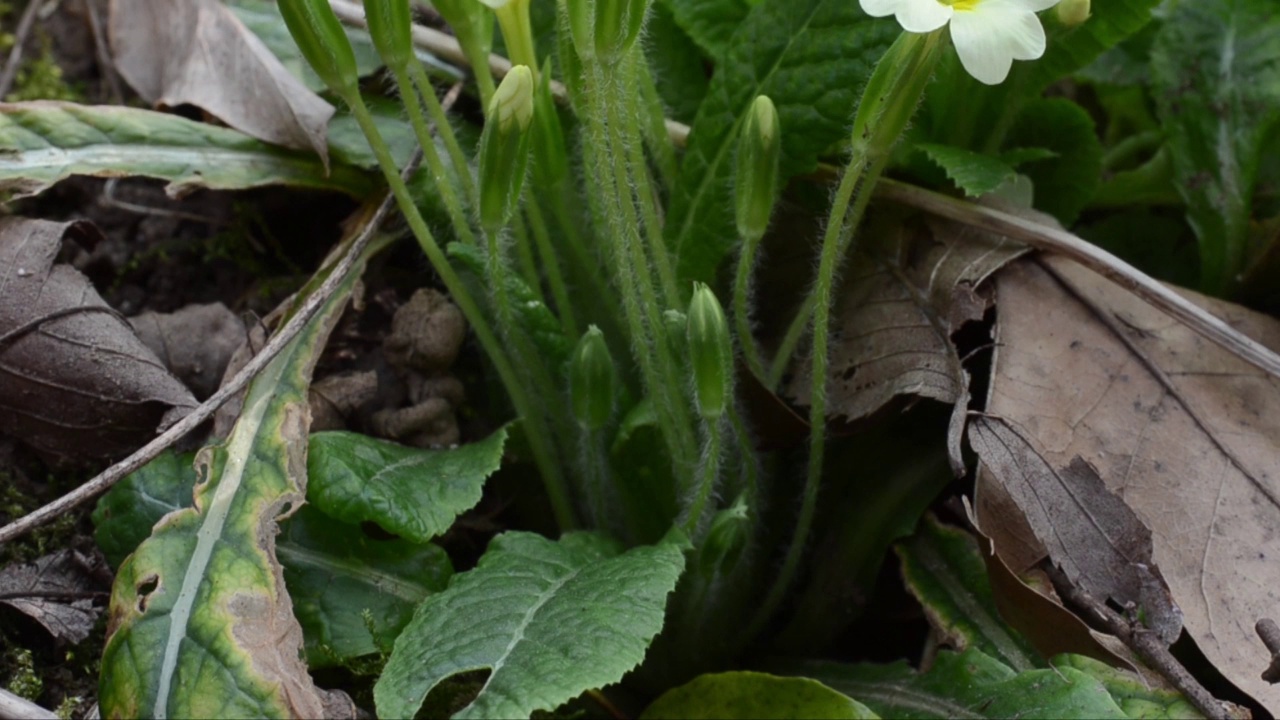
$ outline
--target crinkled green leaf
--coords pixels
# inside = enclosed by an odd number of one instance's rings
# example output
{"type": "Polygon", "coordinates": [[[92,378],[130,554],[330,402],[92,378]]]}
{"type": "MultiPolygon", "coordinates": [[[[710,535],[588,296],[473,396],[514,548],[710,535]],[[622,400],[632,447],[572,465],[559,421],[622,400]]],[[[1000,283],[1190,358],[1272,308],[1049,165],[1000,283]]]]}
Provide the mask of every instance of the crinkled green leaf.
{"type": "Polygon", "coordinates": [[[964,149],[942,145],[926,143],[916,147],[923,152],[935,163],[944,170],[957,187],[970,197],[978,197],[993,191],[1016,175],[1014,169],[1003,160],[964,149]]]}
{"type": "Polygon", "coordinates": [[[679,25],[665,5],[660,3],[654,5],[646,26],[645,51],[652,73],[657,80],[656,87],[668,113],[672,119],[687,123],[692,121],[708,90],[709,78],[700,49],[679,25]]]}
{"type": "Polygon", "coordinates": [[[303,636],[292,610],[275,550],[277,522],[303,501],[306,481],[307,393],[311,371],[360,274],[364,262],[354,269],[312,322],[258,375],[248,389],[238,421],[225,443],[205,448],[196,459],[200,476],[194,490],[194,506],[164,515],[147,539],[119,568],[111,597],[109,635],[103,656],[99,689],[102,714],[107,717],[320,717],[331,699],[314,685],[301,658],[303,636]]]}
{"type": "Polygon", "coordinates": [[[1026,76],[1013,79],[1031,96],[1037,95],[1053,83],[1090,64],[1105,52],[1140,30],[1151,20],[1153,10],[1162,0],[1105,0],[1091,3],[1091,16],[1086,22],[1071,28],[1062,26],[1050,12],[1040,16],[1047,22],[1049,39],[1044,56],[1034,61],[1015,64],[1015,71],[1026,76]]]}
{"type": "MultiPolygon", "coordinates": [[[[302,625],[309,665],[317,667],[389,649],[420,601],[432,593],[443,590],[453,571],[448,557],[435,545],[422,545],[399,539],[375,540],[354,525],[336,521],[308,505],[283,523],[276,547],[297,618],[302,625]]],[[[124,479],[101,499],[93,515],[97,543],[115,567],[147,538],[156,522],[169,513],[192,505],[192,493],[197,477],[193,464],[194,454],[165,453],[124,479]]],[[[310,452],[314,454],[318,435],[312,435],[310,452]]],[[[314,483],[309,483],[308,496],[314,495],[314,483]]]]}
{"type": "Polygon", "coordinates": [[[750,9],[748,0],[660,0],[669,9],[678,25],[714,60],[721,62],[729,48],[733,34],[746,17],[750,9]]]}
{"type": "Polygon", "coordinates": [[[41,101],[0,105],[0,192],[20,197],[37,194],[62,179],[77,175],[105,177],[147,176],[169,181],[168,192],[175,195],[195,189],[240,189],[275,184],[340,191],[360,198],[377,187],[369,175],[346,164],[333,164],[328,175],[315,153],[286,150],[264,143],[239,132],[162,113],[126,107],[84,106],[72,103],[41,101]]]}
{"type": "Polygon", "coordinates": [[[617,682],[643,659],[647,647],[662,627],[666,602],[684,566],[683,550],[670,541],[621,552],[618,544],[593,533],[571,533],[555,542],[531,533],[511,532],[495,537],[476,569],[456,576],[446,591],[425,600],[399,638],[374,691],[378,714],[383,717],[414,717],[428,692],[446,678],[469,671],[491,670],[490,676],[474,701],[455,716],[462,718],[525,718],[537,710],[551,710],[585,691],[617,682]]]}
{"type": "Polygon", "coordinates": [[[319,432],[311,438],[308,465],[309,482],[308,499],[327,515],[349,523],[373,521],[386,530],[414,542],[423,543],[445,532],[459,515],[475,506],[481,499],[483,482],[500,466],[507,434],[504,428],[484,440],[445,450],[428,450],[413,448],[348,432],[319,432]]]}
{"type": "Polygon", "coordinates": [[[308,663],[312,668],[341,663],[349,659],[379,652],[389,652],[396,637],[409,622],[417,605],[429,596],[444,590],[454,570],[446,552],[435,544],[417,545],[401,539],[372,539],[359,526],[338,522],[307,504],[285,523],[276,548],[296,615],[304,630],[308,663]]]}
{"type": "Polygon", "coordinates": [[[1204,288],[1218,294],[1230,287],[1244,267],[1254,191],[1265,142],[1280,122],[1280,14],[1272,0],[1200,0],[1174,3],[1152,50],[1153,90],[1172,154],[1179,192],[1188,204],[1188,217],[1199,238],[1204,288]]]}
{"type": "Polygon", "coordinates": [[[1100,183],[1103,151],[1092,118],[1081,106],[1071,101],[1059,98],[1033,101],[1025,107],[1007,138],[1007,144],[1012,147],[1045,148],[1056,153],[1056,157],[1025,162],[1019,168],[1020,172],[1030,177],[1035,185],[1035,207],[1052,215],[1069,227],[1089,201],[1100,183]]]}
{"type": "Polygon", "coordinates": [[[194,466],[195,453],[181,453],[165,452],[119,482],[99,500],[92,516],[95,527],[95,540],[112,566],[117,567],[149,536],[155,523],[172,511],[191,506],[193,489],[197,476],[194,466]]]}
{"type": "Polygon", "coordinates": [[[908,588],[922,604],[931,623],[948,643],[958,648],[976,648],[1016,670],[1027,670],[1045,665],[1031,645],[1000,618],[984,564],[973,537],[960,529],[944,526],[931,516],[926,516],[913,537],[898,544],[896,550],[901,560],[904,579],[908,588]]]}
{"type": "Polygon", "coordinates": [[[1123,718],[1127,717],[1100,682],[1090,675],[1071,667],[1040,669],[1017,673],[973,647],[962,653],[939,651],[927,673],[918,672],[902,661],[888,665],[803,662],[777,667],[777,671],[813,678],[861,702],[882,717],[905,720],[943,718],[1123,718]]]}
{"type": "Polygon", "coordinates": [[[869,19],[854,0],[767,0],[753,9],[731,38],[730,47],[715,74],[691,130],[679,182],[673,191],[666,231],[668,244],[676,250],[681,277],[710,282],[720,261],[737,242],[732,199],[733,156],[741,119],[758,94],[769,94],[779,111],[783,153],[780,173],[784,179],[815,170],[819,155],[845,136],[861,89],[876,62],[901,29],[892,19],[869,19]]]}
{"type": "MultiPolygon", "coordinates": [[[[508,273],[507,292],[521,328],[528,333],[544,356],[547,366],[553,368],[563,368],[574,345],[564,334],[561,324],[550,310],[524,281],[514,273],[508,273]]],[[[485,261],[482,250],[475,246],[452,242],[448,248],[449,256],[458,261],[477,278],[484,278],[485,261]]]]}
{"type": "Polygon", "coordinates": [[[1076,669],[1098,679],[1124,713],[1135,720],[1196,719],[1204,717],[1191,703],[1180,694],[1172,690],[1153,687],[1133,673],[1111,667],[1101,662],[1084,656],[1067,654],[1055,657],[1052,663],[1054,667],[1076,669]]]}
{"type": "Polygon", "coordinates": [[[781,677],[755,672],[728,672],[702,676],[680,687],[670,690],[653,702],[641,716],[641,720],[688,719],[763,720],[805,718],[816,720],[870,720],[880,717],[864,705],[812,679],[795,677],[781,677]]]}

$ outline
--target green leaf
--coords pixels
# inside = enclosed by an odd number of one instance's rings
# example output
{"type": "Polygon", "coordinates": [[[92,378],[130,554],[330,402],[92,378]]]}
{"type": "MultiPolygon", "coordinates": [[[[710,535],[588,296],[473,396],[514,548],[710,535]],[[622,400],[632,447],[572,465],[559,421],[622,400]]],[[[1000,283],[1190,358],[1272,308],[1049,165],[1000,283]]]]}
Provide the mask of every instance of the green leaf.
{"type": "MultiPolygon", "coordinates": [[[[284,23],[276,2],[265,0],[224,0],[239,20],[262,41],[290,72],[301,79],[314,92],[323,92],[328,88],[306,62],[284,23]]],[[[344,25],[344,30],[352,46],[358,71],[362,78],[371,75],[381,68],[383,64],[367,31],[344,25]]],[[[444,71],[459,81],[463,78],[462,73],[422,50],[417,50],[418,57],[434,67],[444,71]]]]}
{"type": "Polygon", "coordinates": [[[1203,0],[1174,3],[1154,45],[1152,56],[1153,89],[1173,160],[1180,192],[1188,206],[1188,217],[1200,240],[1203,287],[1211,293],[1220,293],[1232,286],[1247,262],[1246,249],[1254,193],[1263,146],[1280,119],[1280,16],[1271,0],[1203,0]]]}
{"type": "Polygon", "coordinates": [[[713,675],[704,675],[680,687],[668,691],[649,706],[641,716],[641,720],[663,720],[668,718],[744,720],[785,720],[795,718],[810,718],[814,720],[871,720],[879,717],[864,705],[812,679],[776,676],[755,672],[729,672],[713,675]]]}
{"type": "Polygon", "coordinates": [[[407,447],[345,431],[317,433],[311,438],[308,465],[309,482],[308,499],[327,515],[348,523],[375,522],[387,531],[413,542],[424,543],[448,530],[457,516],[473,507],[481,500],[483,482],[500,466],[507,434],[504,428],[483,440],[446,450],[427,450],[407,447]]]}
{"type": "Polygon", "coordinates": [[[417,545],[401,539],[380,540],[371,538],[357,526],[335,521],[308,504],[284,524],[277,549],[296,617],[303,627],[308,664],[313,668],[342,663],[349,659],[390,650],[395,639],[410,620],[416,607],[426,598],[445,589],[454,569],[445,551],[435,544],[417,545]]]}
{"type": "Polygon", "coordinates": [[[1007,138],[1007,145],[1016,148],[1045,148],[1056,153],[1056,157],[1026,162],[1020,166],[1020,171],[1031,178],[1035,187],[1035,208],[1053,215],[1069,228],[1089,201],[1099,184],[1102,171],[1102,146],[1097,136],[1093,120],[1080,105],[1064,99],[1045,99],[1027,104],[1007,138]]]}
{"type": "MultiPolygon", "coordinates": [[[[321,667],[379,651],[387,652],[417,605],[430,594],[443,590],[453,571],[448,557],[436,545],[419,545],[403,540],[373,540],[358,527],[333,520],[307,504],[283,524],[276,548],[296,615],[303,629],[309,666],[321,667]]],[[[165,453],[124,479],[100,500],[93,516],[98,544],[115,567],[147,538],[154,524],[170,512],[190,507],[197,475],[193,465],[194,454],[165,453]]],[[[311,445],[313,453],[317,436],[312,436],[311,445]]]]}
{"type": "Polygon", "coordinates": [[[916,145],[918,149],[925,153],[931,160],[944,170],[957,187],[970,197],[979,197],[993,191],[1009,180],[1015,177],[1016,173],[1010,165],[1000,159],[960,148],[927,143],[916,145]]]}
{"type": "Polygon", "coordinates": [[[1136,720],[1194,719],[1204,717],[1187,699],[1175,691],[1151,686],[1147,681],[1133,673],[1113,668],[1099,661],[1084,656],[1065,654],[1053,659],[1052,665],[1057,668],[1072,668],[1088,674],[1101,682],[1113,699],[1127,716],[1136,720]]]}
{"type": "Polygon", "coordinates": [[[861,702],[882,717],[900,719],[1041,717],[1050,718],[1127,718],[1099,680],[1072,667],[1034,670],[1018,673],[972,647],[963,653],[939,652],[928,672],[919,673],[902,661],[888,665],[849,665],[821,662],[798,663],[786,666],[786,673],[811,677],[861,702]]]}
{"type": "Polygon", "coordinates": [[[197,477],[194,467],[195,453],[181,453],[165,452],[136,471],[127,476],[100,499],[92,515],[95,531],[95,540],[113,568],[117,568],[150,534],[154,524],[171,511],[192,506],[192,493],[197,477]]]}
{"type": "Polygon", "coordinates": [[[154,528],[151,535],[119,568],[111,597],[112,632],[104,648],[99,693],[104,717],[170,716],[223,717],[317,717],[324,713],[324,697],[312,682],[301,659],[302,632],[292,615],[282,571],[274,555],[277,518],[304,501],[307,393],[312,368],[362,272],[365,257],[350,274],[312,322],[254,379],[247,392],[240,417],[225,443],[203,449],[197,459],[201,476],[194,489],[194,507],[169,513],[154,528]]]}
{"type": "Polygon", "coordinates": [[[380,717],[414,717],[427,693],[445,679],[463,672],[488,669],[492,673],[474,701],[454,717],[466,718],[526,718],[535,711],[553,709],[585,691],[616,682],[643,659],[647,647],[662,627],[666,602],[684,566],[683,550],[673,542],[641,547],[622,553],[616,543],[592,533],[570,533],[557,542],[529,533],[509,532],[495,538],[475,570],[456,576],[446,591],[426,599],[400,637],[373,692],[380,717]]]}
{"type": "Polygon", "coordinates": [[[779,111],[783,149],[781,179],[814,171],[819,155],[844,137],[862,87],[877,60],[900,31],[892,19],[868,19],[853,0],[768,0],[754,8],[737,30],[692,126],[679,182],[673,190],[666,239],[677,255],[681,278],[710,282],[720,261],[737,242],[732,201],[733,152],[737,142],[737,128],[757,95],[769,95],[779,111]]]}
{"type": "Polygon", "coordinates": [[[747,16],[750,8],[746,0],[661,0],[661,4],[669,9],[677,24],[715,61],[721,62],[729,48],[734,32],[747,16]]]}
{"type": "Polygon", "coordinates": [[[959,648],[975,648],[1017,670],[1027,670],[1045,666],[1032,646],[1000,618],[984,564],[975,541],[967,532],[942,525],[930,515],[926,515],[916,534],[896,547],[907,587],[923,605],[932,625],[939,631],[946,642],[959,648]]]}
{"type": "Polygon", "coordinates": [[[1061,25],[1051,12],[1040,15],[1046,22],[1049,39],[1044,56],[1037,60],[1024,63],[1015,63],[1015,68],[1027,77],[1014,79],[1024,88],[1028,96],[1037,96],[1053,83],[1087,66],[1107,51],[1140,30],[1150,22],[1153,9],[1160,5],[1161,0],[1108,0],[1091,3],[1091,17],[1082,24],[1068,28],[1061,25]]]}
{"type": "Polygon", "coordinates": [[[671,118],[684,123],[691,122],[708,91],[709,80],[700,49],[678,24],[664,4],[660,3],[654,5],[646,26],[645,51],[654,77],[658,79],[656,87],[671,118]]]}
{"type": "Polygon", "coordinates": [[[0,105],[0,184],[0,193],[14,193],[17,198],[37,194],[60,180],[76,175],[107,177],[143,176],[168,180],[167,192],[175,196],[199,188],[226,190],[277,184],[343,192],[360,198],[372,192],[377,186],[363,171],[343,164],[333,164],[328,175],[315,153],[286,150],[270,145],[236,131],[157,112],[124,107],[84,106],[71,103],[39,102],[0,105]]]}

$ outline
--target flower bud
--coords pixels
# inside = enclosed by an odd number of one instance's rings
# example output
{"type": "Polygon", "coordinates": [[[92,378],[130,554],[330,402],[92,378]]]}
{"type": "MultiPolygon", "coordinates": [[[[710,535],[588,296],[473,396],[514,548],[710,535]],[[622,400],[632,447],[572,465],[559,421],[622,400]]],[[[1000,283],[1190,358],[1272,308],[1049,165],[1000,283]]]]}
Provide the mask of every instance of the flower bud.
{"type": "Polygon", "coordinates": [[[769,96],[759,95],[747,114],[740,137],[737,157],[735,193],[737,226],[740,237],[752,240],[760,239],[767,229],[777,191],[778,168],[781,148],[779,118],[775,107],[769,96]]]}
{"type": "Polygon", "coordinates": [[[563,127],[550,89],[551,67],[549,57],[544,63],[539,77],[534,99],[535,106],[534,119],[534,177],[540,188],[551,189],[560,185],[569,176],[568,153],[565,143],[563,127]]]}
{"type": "Polygon", "coordinates": [[[613,413],[616,388],[616,376],[613,361],[601,330],[592,324],[582,336],[572,355],[570,369],[570,391],[573,412],[579,423],[586,429],[599,430],[607,424],[613,413]]]}
{"type": "Polygon", "coordinates": [[[727,405],[731,387],[732,367],[732,347],[728,327],[722,307],[712,290],[704,284],[696,283],[687,318],[688,353],[693,373],[698,410],[703,418],[712,419],[721,417],[727,405]]]}
{"type": "Polygon", "coordinates": [[[409,0],[365,0],[364,5],[368,31],[379,54],[387,66],[398,71],[407,68],[415,59],[411,32],[412,20],[409,0]]]}
{"type": "Polygon", "coordinates": [[[1091,16],[1091,0],[1063,0],[1054,8],[1058,19],[1065,26],[1072,27],[1083,23],[1091,16]]]}
{"type": "Polygon", "coordinates": [[[621,57],[635,42],[643,26],[650,0],[566,0],[570,27],[576,49],[583,59],[599,58],[606,61],[613,61],[621,57]]]}
{"type": "Polygon", "coordinates": [[[498,88],[492,99],[480,142],[479,158],[480,192],[480,220],[487,232],[495,233],[505,225],[517,207],[524,182],[534,110],[534,80],[528,66],[519,65],[512,68],[498,88]]]}
{"type": "Polygon", "coordinates": [[[348,38],[327,0],[280,0],[278,6],[289,31],[304,57],[316,73],[334,93],[345,99],[358,93],[358,73],[354,54],[348,38]]]}

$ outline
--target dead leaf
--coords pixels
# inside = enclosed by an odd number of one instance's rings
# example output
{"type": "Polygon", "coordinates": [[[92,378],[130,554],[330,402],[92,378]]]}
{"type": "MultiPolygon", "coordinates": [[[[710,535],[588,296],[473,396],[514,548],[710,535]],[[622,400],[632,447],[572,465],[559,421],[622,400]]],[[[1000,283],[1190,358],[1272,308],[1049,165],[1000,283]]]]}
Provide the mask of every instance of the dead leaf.
{"type": "Polygon", "coordinates": [[[327,125],[336,110],[289,72],[257,36],[247,29],[226,6],[216,0],[111,0],[108,36],[117,70],[143,98],[157,107],[173,107],[188,104],[201,108],[224,123],[258,139],[291,148],[314,149],[328,167],[327,125]]]}
{"type": "MultiPolygon", "coordinates": [[[[1125,502],[1152,532],[1153,557],[1184,615],[1185,628],[1208,658],[1228,679],[1272,710],[1280,709],[1280,690],[1259,679],[1271,656],[1253,632],[1257,619],[1276,616],[1280,603],[1280,488],[1275,470],[1280,460],[1280,385],[1267,375],[1217,347],[1112,283],[1062,258],[1042,257],[1008,267],[997,276],[998,327],[997,348],[987,412],[1002,419],[1058,474],[1078,457],[1094,467],[1110,492],[1125,502]]],[[[1186,296],[1269,348],[1280,349],[1280,322],[1233,305],[1183,291],[1186,296]]],[[[1003,533],[1004,522],[1018,509],[979,501],[980,522],[1004,558],[1033,556],[1016,534],[1003,533]]]]}
{"type": "Polygon", "coordinates": [[[246,332],[243,321],[222,303],[188,305],[173,313],[143,312],[129,320],[140,340],[160,358],[173,374],[183,381],[199,398],[206,398],[215,392],[232,355],[245,342],[246,332]]]}
{"type": "Polygon", "coordinates": [[[91,558],[72,550],[63,550],[28,563],[14,564],[0,570],[0,602],[34,619],[55,638],[75,644],[87,638],[104,608],[108,592],[98,583],[103,565],[101,558],[91,558]]]}
{"type": "Polygon", "coordinates": [[[1182,630],[1181,613],[1173,603],[1152,558],[1152,533],[1120,498],[1109,491],[1093,467],[1077,456],[1061,469],[1051,466],[1026,439],[1002,419],[982,417],[970,424],[969,439],[982,461],[1002,483],[1050,556],[1073,584],[1097,598],[1114,600],[1120,607],[1141,608],[1146,626],[1155,630],[1166,644],[1173,644],[1182,630]]]}
{"type": "Polygon", "coordinates": [[[21,218],[0,218],[0,432],[18,437],[39,451],[73,459],[92,459],[116,455],[133,449],[153,435],[168,410],[194,407],[197,403],[188,390],[164,368],[157,358],[137,339],[128,323],[105,303],[85,277],[68,265],[53,265],[64,237],[87,237],[97,233],[88,223],[58,223],[21,218]]]}
{"type": "MultiPolygon", "coordinates": [[[[968,377],[950,336],[966,322],[980,320],[991,302],[977,289],[983,281],[1026,249],[1010,240],[963,229],[954,224],[935,220],[927,228],[896,222],[890,228],[871,226],[861,234],[859,250],[853,255],[837,301],[828,384],[830,414],[854,422],[867,418],[900,396],[924,397],[955,406],[947,442],[953,468],[961,474],[960,441],[968,399],[968,377]]],[[[794,402],[807,406],[811,387],[806,365],[801,363],[800,371],[787,393],[794,402]]]]}

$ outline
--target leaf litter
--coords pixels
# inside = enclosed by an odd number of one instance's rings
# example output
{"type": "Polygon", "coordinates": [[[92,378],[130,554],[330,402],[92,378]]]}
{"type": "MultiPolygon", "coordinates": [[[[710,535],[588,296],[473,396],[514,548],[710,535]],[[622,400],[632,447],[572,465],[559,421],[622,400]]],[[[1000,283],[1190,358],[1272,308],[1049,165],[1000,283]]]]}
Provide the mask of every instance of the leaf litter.
{"type": "Polygon", "coordinates": [[[312,149],[328,164],[327,126],[336,109],[305,86],[226,6],[215,0],[175,0],[158,4],[149,0],[112,0],[108,30],[116,69],[143,98],[160,108],[192,104],[232,127],[261,140],[296,149],[312,149]]]}
{"type": "MultiPolygon", "coordinates": [[[[1259,679],[1271,656],[1253,631],[1258,620],[1276,615],[1280,597],[1275,558],[1280,556],[1280,492],[1275,474],[1280,428],[1275,379],[1212,344],[1118,286],[1065,259],[1043,256],[1008,267],[996,279],[999,308],[996,355],[986,412],[995,419],[975,425],[976,449],[999,483],[979,483],[977,508],[981,526],[1017,573],[1026,570],[1028,561],[1048,554],[1056,564],[1104,574],[1116,570],[1097,545],[1109,543],[1106,532],[1086,540],[1076,533],[1074,543],[1090,545],[1090,551],[1063,556],[1062,545],[1084,523],[1102,516],[1095,503],[1106,494],[1122,501],[1151,533],[1153,574],[1157,568],[1184,617],[1185,628],[1209,660],[1232,682],[1271,709],[1280,707],[1280,690],[1259,679]],[[1014,470],[987,436],[992,433],[1017,434],[1024,467],[1014,470]],[[1035,515],[1043,502],[1046,514],[1030,521],[1031,537],[1009,523],[1010,517],[1035,515]],[[1096,470],[1096,477],[1079,482],[1081,462],[1096,470]],[[1073,499],[1062,496],[1059,481],[1072,479],[1073,499]],[[1032,498],[1014,489],[1021,482],[1037,487],[1032,498]]],[[[1228,303],[1182,291],[1185,296],[1271,349],[1280,347],[1280,322],[1228,303]]],[[[1142,556],[1126,555],[1131,571],[1142,556]]]]}
{"type": "Polygon", "coordinates": [[[20,218],[0,218],[0,411],[0,431],[18,438],[46,455],[83,461],[126,453],[151,437],[160,423],[185,413],[197,404],[193,396],[137,337],[127,321],[106,304],[86,277],[70,266],[54,263],[64,238],[94,240],[97,232],[87,223],[60,223],[20,218]]]}

